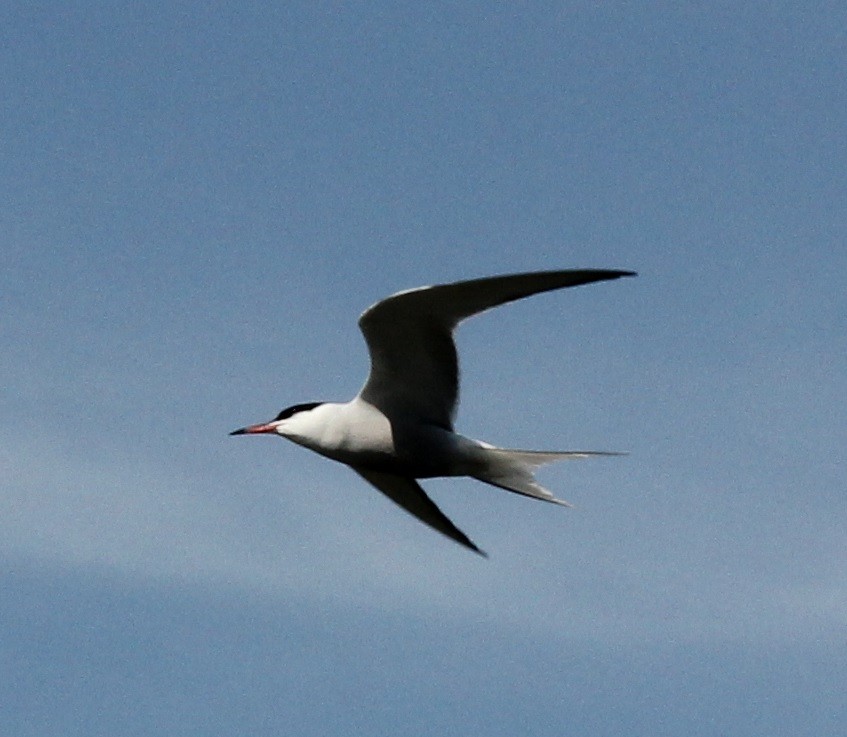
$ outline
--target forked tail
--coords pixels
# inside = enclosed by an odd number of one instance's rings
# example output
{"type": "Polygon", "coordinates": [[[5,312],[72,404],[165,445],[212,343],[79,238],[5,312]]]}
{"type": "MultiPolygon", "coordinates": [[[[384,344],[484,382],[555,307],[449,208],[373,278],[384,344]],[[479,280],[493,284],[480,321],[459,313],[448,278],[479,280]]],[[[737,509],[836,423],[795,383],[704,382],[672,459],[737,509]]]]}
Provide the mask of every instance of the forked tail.
{"type": "Polygon", "coordinates": [[[473,475],[476,479],[509,491],[565,506],[570,507],[570,503],[559,499],[537,482],[534,476],[535,470],[540,466],[560,460],[585,458],[597,456],[619,456],[625,453],[596,451],[578,451],[556,452],[519,450],[487,447],[486,452],[487,467],[473,475]]]}

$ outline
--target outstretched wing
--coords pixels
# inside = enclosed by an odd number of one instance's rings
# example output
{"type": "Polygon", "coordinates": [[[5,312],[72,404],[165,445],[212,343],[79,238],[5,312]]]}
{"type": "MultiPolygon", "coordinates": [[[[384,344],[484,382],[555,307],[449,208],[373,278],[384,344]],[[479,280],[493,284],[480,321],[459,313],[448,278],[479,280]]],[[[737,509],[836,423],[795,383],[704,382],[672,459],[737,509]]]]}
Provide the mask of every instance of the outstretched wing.
{"type": "Polygon", "coordinates": [[[459,371],[453,331],[462,320],[499,305],[543,292],[631,275],[635,272],[614,270],[563,270],[506,275],[414,289],[395,294],[371,306],[360,317],[359,324],[369,349],[371,361],[370,374],[359,396],[388,414],[399,410],[451,430],[458,396],[459,371]]]}
{"type": "Polygon", "coordinates": [[[426,494],[414,479],[389,473],[377,472],[367,469],[353,466],[352,468],[371,484],[397,504],[426,524],[464,546],[483,556],[488,557],[462,531],[457,528],[426,494]]]}

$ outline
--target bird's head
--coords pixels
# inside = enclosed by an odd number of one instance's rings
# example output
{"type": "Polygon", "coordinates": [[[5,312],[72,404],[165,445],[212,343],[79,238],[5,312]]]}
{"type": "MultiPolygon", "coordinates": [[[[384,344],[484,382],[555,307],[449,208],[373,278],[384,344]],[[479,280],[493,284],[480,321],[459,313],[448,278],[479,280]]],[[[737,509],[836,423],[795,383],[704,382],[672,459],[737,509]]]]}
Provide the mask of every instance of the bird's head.
{"type": "Polygon", "coordinates": [[[293,405],[284,409],[271,421],[248,426],[232,431],[229,435],[256,434],[276,434],[286,437],[291,437],[299,432],[297,428],[311,411],[323,404],[322,402],[310,402],[293,405]]]}

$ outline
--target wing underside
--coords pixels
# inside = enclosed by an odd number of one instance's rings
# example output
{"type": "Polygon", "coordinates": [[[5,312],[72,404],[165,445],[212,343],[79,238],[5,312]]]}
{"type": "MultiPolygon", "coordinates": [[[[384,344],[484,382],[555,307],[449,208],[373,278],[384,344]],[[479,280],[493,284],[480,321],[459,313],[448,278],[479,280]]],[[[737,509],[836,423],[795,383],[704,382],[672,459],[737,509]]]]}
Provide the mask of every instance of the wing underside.
{"type": "Polygon", "coordinates": [[[397,411],[412,414],[421,419],[451,430],[458,396],[459,365],[452,332],[462,320],[497,306],[543,292],[632,275],[634,272],[611,270],[567,270],[527,273],[486,278],[410,290],[393,295],[375,304],[362,314],[359,323],[369,349],[371,360],[370,374],[360,393],[361,398],[388,413],[397,411]]]}
{"type": "Polygon", "coordinates": [[[373,471],[368,469],[352,467],[357,473],[398,505],[421,521],[455,541],[481,555],[487,557],[462,531],[458,529],[427,495],[414,479],[394,474],[373,471]]]}

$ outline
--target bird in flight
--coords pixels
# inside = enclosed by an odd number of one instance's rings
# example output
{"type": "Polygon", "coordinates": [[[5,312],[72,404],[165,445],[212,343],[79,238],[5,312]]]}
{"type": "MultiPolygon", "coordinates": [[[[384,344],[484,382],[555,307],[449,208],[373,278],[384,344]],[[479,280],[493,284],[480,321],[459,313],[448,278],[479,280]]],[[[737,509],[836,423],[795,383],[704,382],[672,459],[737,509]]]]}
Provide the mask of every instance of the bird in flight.
{"type": "Polygon", "coordinates": [[[541,465],[562,459],[620,454],[600,451],[531,451],[499,448],[454,432],[459,383],[459,365],[453,334],[459,322],[494,307],[547,291],[636,275],[632,271],[588,269],[532,272],[491,277],[401,291],[374,304],[360,316],[359,325],[369,349],[371,365],[369,376],[357,396],[347,403],[312,402],[293,405],[281,411],[273,420],[235,430],[230,435],[255,434],[277,435],[348,466],[401,507],[432,528],[481,555],[487,555],[459,530],[425,493],[416,479],[467,476],[512,492],[569,507],[535,481],[534,472],[541,465]]]}

